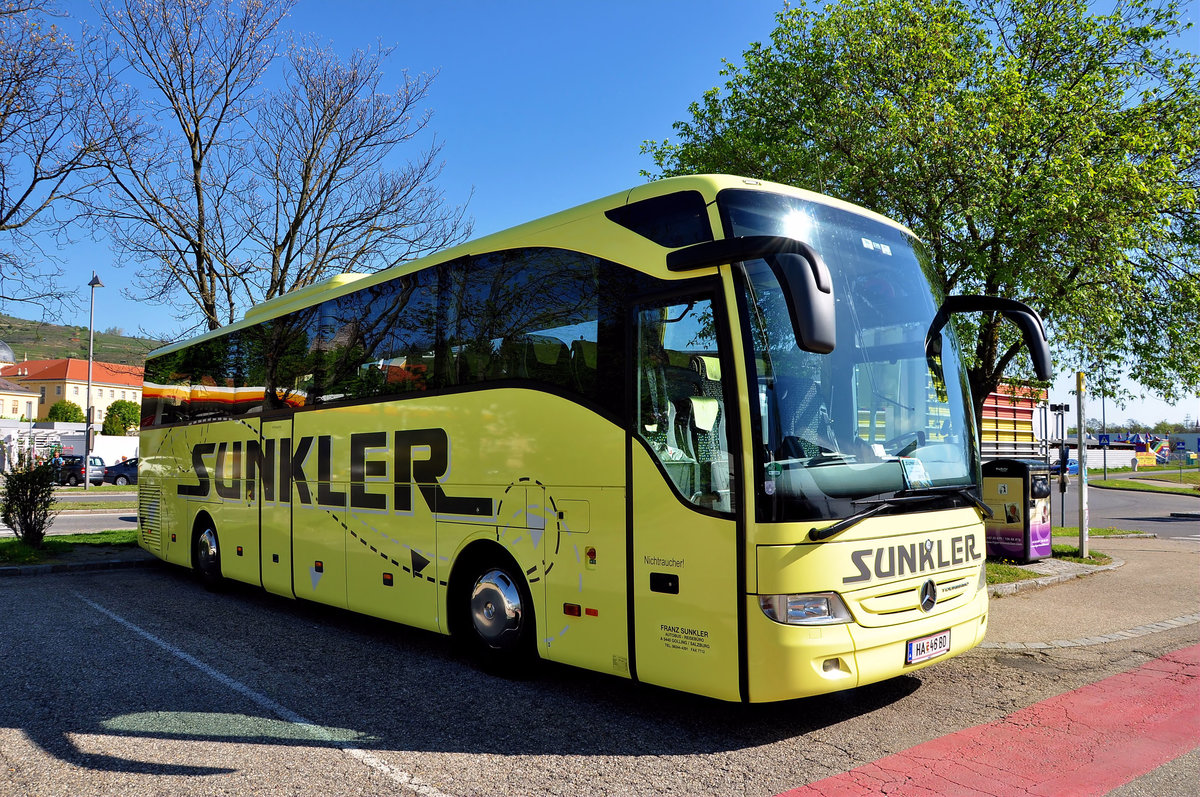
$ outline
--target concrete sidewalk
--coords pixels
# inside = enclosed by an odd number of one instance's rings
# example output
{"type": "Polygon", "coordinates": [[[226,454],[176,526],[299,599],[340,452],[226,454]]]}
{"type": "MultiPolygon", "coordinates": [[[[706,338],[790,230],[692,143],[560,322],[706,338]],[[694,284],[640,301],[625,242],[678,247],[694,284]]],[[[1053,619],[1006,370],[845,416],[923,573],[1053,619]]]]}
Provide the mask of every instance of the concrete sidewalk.
{"type": "Polygon", "coordinates": [[[76,546],[68,553],[44,564],[0,566],[0,577],[25,576],[80,572],[150,566],[160,561],[152,555],[139,547],[116,549],[109,546],[82,544],[76,546]]]}
{"type": "Polygon", "coordinates": [[[1027,650],[1088,646],[1137,637],[1163,630],[1200,623],[1200,547],[1195,541],[1143,538],[1096,538],[1089,545],[1113,557],[1113,564],[1096,567],[1053,560],[1027,566],[1045,571],[1045,575],[1010,590],[991,588],[995,597],[990,601],[988,634],[982,647],[1027,650]]]}

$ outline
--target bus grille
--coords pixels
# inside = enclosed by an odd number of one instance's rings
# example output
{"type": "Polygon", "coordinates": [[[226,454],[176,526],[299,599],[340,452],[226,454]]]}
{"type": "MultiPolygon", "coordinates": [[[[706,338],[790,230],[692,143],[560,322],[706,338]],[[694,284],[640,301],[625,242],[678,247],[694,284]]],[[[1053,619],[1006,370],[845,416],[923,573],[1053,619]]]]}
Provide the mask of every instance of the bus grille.
{"type": "Polygon", "coordinates": [[[156,551],[161,550],[161,530],[160,489],[154,488],[140,487],[138,495],[138,523],[142,545],[149,550],[156,551]]]}

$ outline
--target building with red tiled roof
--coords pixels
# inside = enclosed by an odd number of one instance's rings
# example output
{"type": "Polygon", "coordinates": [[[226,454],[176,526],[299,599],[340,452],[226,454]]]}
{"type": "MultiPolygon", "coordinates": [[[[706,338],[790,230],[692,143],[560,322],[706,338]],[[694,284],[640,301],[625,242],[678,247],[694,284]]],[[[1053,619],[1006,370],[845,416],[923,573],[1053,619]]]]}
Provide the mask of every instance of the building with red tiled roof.
{"type": "MultiPolygon", "coordinates": [[[[3,366],[0,370],[0,376],[38,394],[36,420],[44,420],[51,406],[63,399],[70,400],[86,412],[87,405],[88,361],[68,358],[49,360],[31,360],[3,366]]],[[[94,421],[98,424],[102,421],[109,405],[114,401],[124,399],[140,405],[143,380],[142,367],[92,361],[92,404],[95,408],[94,421]]]]}
{"type": "Polygon", "coordinates": [[[34,419],[39,402],[38,392],[8,379],[0,378],[0,418],[8,418],[18,420],[30,420],[34,419]]]}

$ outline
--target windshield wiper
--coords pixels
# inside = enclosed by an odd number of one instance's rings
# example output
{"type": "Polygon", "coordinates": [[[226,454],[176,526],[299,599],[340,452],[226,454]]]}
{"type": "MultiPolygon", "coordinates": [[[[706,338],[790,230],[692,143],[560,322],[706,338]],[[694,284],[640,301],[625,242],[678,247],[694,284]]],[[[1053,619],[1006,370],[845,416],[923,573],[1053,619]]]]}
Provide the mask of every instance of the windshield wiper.
{"type": "Polygon", "coordinates": [[[973,486],[959,486],[936,487],[924,488],[919,491],[906,492],[905,496],[918,497],[951,496],[963,498],[984,514],[987,519],[994,518],[994,511],[975,494],[973,486]]]}
{"type": "Polygon", "coordinates": [[[877,501],[869,501],[871,505],[827,527],[821,528],[811,528],[808,534],[809,539],[813,541],[821,541],[836,535],[881,512],[906,505],[932,502],[948,497],[960,497],[965,499],[990,519],[995,513],[970,491],[974,488],[967,486],[953,487],[924,489],[918,493],[912,492],[877,501]]]}
{"type": "Polygon", "coordinates": [[[833,536],[857,524],[862,521],[896,505],[890,499],[872,505],[851,515],[832,525],[822,528],[811,528],[808,534],[809,539],[813,541],[820,541],[833,536]]]}

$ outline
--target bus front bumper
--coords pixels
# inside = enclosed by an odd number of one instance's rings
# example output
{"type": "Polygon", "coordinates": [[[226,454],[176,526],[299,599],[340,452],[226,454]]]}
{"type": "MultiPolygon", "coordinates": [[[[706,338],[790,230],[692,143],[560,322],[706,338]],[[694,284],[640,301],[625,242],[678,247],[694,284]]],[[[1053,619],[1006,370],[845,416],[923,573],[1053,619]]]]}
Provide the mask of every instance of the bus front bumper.
{"type": "Polygon", "coordinates": [[[903,675],[956,656],[976,646],[983,640],[987,625],[987,590],[979,590],[973,599],[952,611],[886,627],[870,628],[853,623],[818,626],[783,625],[767,618],[759,607],[757,595],[747,595],[749,702],[771,702],[821,694],[869,684],[903,675]],[[936,635],[949,630],[949,650],[911,664],[906,664],[907,643],[936,635]]]}

